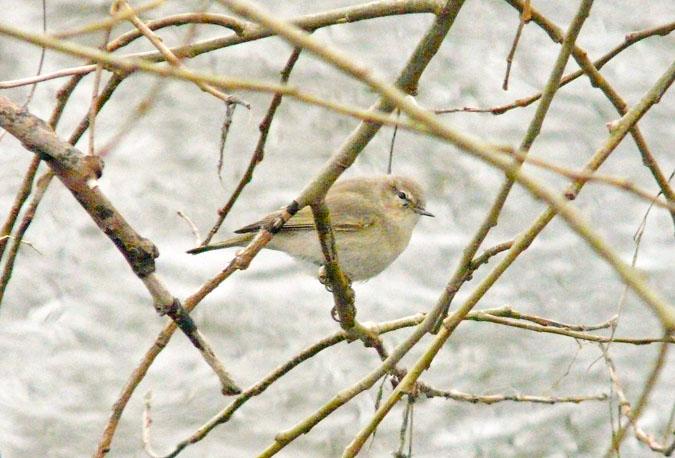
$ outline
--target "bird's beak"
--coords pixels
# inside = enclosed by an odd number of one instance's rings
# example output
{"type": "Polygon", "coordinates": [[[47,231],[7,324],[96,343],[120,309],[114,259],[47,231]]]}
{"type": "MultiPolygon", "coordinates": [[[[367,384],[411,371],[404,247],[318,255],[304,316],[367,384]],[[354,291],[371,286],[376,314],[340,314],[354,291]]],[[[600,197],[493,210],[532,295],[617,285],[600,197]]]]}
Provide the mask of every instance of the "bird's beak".
{"type": "Polygon", "coordinates": [[[420,206],[412,207],[411,205],[412,210],[417,213],[421,215],[433,217],[436,217],[431,212],[427,211],[424,207],[420,206]]]}

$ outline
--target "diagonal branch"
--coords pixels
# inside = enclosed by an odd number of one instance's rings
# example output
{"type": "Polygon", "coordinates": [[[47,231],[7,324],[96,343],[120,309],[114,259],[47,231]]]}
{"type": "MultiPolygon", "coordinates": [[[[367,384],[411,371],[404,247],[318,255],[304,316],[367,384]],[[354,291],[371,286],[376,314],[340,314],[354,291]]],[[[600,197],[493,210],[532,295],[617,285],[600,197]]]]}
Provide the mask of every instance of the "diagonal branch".
{"type": "MultiPolygon", "coordinates": [[[[253,173],[256,167],[264,158],[264,150],[275,113],[280,105],[282,100],[282,93],[275,93],[269,107],[263,120],[259,126],[260,135],[253,154],[249,162],[248,166],[224,207],[218,210],[218,219],[200,246],[208,245],[212,238],[219,229],[246,185],[253,179],[253,173]]],[[[281,83],[286,84],[294,67],[298,60],[302,49],[295,47],[284,68],[281,72],[281,83]]]]}
{"type": "Polygon", "coordinates": [[[157,310],[160,314],[167,314],[175,321],[219,377],[224,393],[232,394],[240,391],[215,355],[209,344],[202,337],[193,321],[177,299],[173,297],[155,274],[155,259],[160,253],[151,241],[140,236],[127,222],[100,190],[95,182],[102,174],[102,162],[97,157],[85,156],[70,144],[59,138],[49,126],[23,108],[4,97],[0,97],[0,125],[22,142],[25,148],[36,154],[49,165],[56,175],[89,214],[97,225],[111,240],[126,259],[134,273],[144,284],[152,296],[157,310]]]}
{"type": "MultiPolygon", "coordinates": [[[[390,396],[378,409],[371,420],[357,435],[343,453],[343,457],[355,456],[378,425],[405,393],[410,393],[421,373],[429,367],[433,359],[459,323],[475,305],[489,287],[500,277],[513,255],[525,249],[529,244],[526,237],[519,237],[506,258],[486,278],[457,312],[444,321],[440,332],[424,354],[415,364],[390,396]]],[[[557,88],[573,44],[592,6],[592,0],[583,0],[565,38],[559,57],[551,74],[547,88],[548,98],[543,98],[520,148],[525,152],[529,149],[538,133],[553,95],[557,88]]],[[[516,162],[508,173],[508,179],[502,188],[493,208],[500,208],[517,176],[521,177],[520,164],[516,162]]],[[[658,312],[666,329],[675,328],[675,313],[665,302],[660,299],[663,308],[658,312]]],[[[571,224],[569,208],[548,208],[552,210],[551,219],[558,210],[571,224]]],[[[631,269],[617,259],[622,269],[631,269]]],[[[598,238],[586,231],[586,236],[598,238]]],[[[580,226],[572,225],[579,232],[580,226]]],[[[607,249],[605,253],[609,254],[611,250],[607,249]]],[[[648,294],[652,294],[651,290],[647,289],[648,294]]],[[[528,187],[531,192],[536,191],[528,187]]],[[[632,281],[639,280],[633,277],[632,281]]]]}
{"type": "MultiPolygon", "coordinates": [[[[123,13],[128,14],[128,18],[132,23],[159,51],[167,62],[176,67],[181,69],[188,70],[178,57],[176,57],[157,35],[143,22],[139,18],[128,4],[127,0],[116,0],[114,3],[114,8],[119,8],[123,13]]],[[[197,86],[204,91],[220,99],[229,104],[241,104],[250,109],[250,104],[232,95],[226,94],[208,84],[197,81],[197,86]]]]}
{"type": "MultiPolygon", "coordinates": [[[[572,50],[573,56],[594,87],[598,87],[605,95],[621,116],[625,115],[627,111],[627,105],[618,93],[612,88],[604,77],[597,70],[601,67],[596,65],[590,59],[585,51],[578,46],[574,46],[572,50]]],[[[649,148],[645,139],[638,125],[634,125],[629,130],[642,157],[643,163],[650,171],[653,177],[666,199],[671,205],[675,203],[675,193],[668,182],[666,176],[660,168],[649,148]]],[[[542,28],[556,42],[562,35],[562,31],[552,22],[528,5],[527,7],[532,16],[532,20],[542,28]]],[[[512,6],[522,13],[526,5],[519,0],[507,0],[512,6]]],[[[662,33],[666,33],[674,27],[672,23],[664,27],[662,33]]],[[[675,224],[675,210],[670,209],[670,215],[675,224]]],[[[632,37],[628,42],[636,39],[632,37]]],[[[644,36],[640,33],[638,37],[644,36]]]]}
{"type": "MultiPolygon", "coordinates": [[[[437,0],[381,0],[369,3],[332,10],[294,18],[289,21],[303,29],[311,31],[331,26],[388,16],[438,12],[440,7],[437,0]]],[[[220,25],[233,30],[235,34],[230,36],[211,39],[202,42],[171,48],[172,52],[179,58],[191,58],[216,50],[273,36],[273,32],[263,27],[223,15],[204,14],[201,20],[192,14],[169,16],[146,24],[153,30],[173,25],[180,25],[193,22],[220,25]]],[[[0,88],[8,88],[71,75],[78,75],[82,76],[95,70],[97,65],[91,64],[59,71],[17,81],[0,82],[0,88]]],[[[110,44],[108,50],[112,51],[142,36],[136,29],[122,35],[110,44]]],[[[137,57],[156,62],[163,60],[161,53],[156,51],[133,54],[126,57],[137,57]]]]}

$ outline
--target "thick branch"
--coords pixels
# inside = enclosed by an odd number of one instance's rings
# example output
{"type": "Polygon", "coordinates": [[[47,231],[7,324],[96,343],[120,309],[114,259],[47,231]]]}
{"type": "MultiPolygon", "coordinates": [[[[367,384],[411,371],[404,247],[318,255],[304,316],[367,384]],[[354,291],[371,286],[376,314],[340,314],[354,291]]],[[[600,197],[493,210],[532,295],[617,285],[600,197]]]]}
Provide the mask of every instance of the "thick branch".
{"type": "Polygon", "coordinates": [[[141,279],[154,299],[155,307],[160,314],[169,314],[198,349],[206,361],[214,370],[221,381],[224,393],[231,394],[240,392],[208,344],[200,334],[190,316],[164,286],[159,278],[155,275],[155,259],[159,254],[158,250],[152,242],[140,236],[126,221],[99,189],[96,183],[102,172],[102,162],[96,156],[85,156],[70,144],[58,137],[47,124],[7,98],[0,96],[0,125],[22,142],[25,147],[36,154],[49,165],[59,179],[69,190],[100,228],[110,239],[127,260],[135,275],[141,279]]]}
{"type": "Polygon", "coordinates": [[[0,125],[22,142],[24,146],[49,164],[59,178],[89,214],[102,231],[110,238],[127,260],[135,274],[141,279],[155,272],[154,260],[159,254],[157,248],[148,240],[140,237],[96,186],[96,179],[100,176],[102,165],[93,164],[90,156],[85,156],[71,145],[58,137],[48,125],[38,118],[33,116],[25,109],[6,98],[0,96],[0,125]]]}

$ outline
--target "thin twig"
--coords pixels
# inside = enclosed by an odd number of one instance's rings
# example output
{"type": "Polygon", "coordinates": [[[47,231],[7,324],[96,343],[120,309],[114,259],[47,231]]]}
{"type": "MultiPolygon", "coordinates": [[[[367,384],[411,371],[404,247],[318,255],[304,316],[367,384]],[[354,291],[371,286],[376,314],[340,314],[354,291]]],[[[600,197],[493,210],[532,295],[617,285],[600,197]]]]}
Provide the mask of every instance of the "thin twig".
{"type": "MultiPolygon", "coordinates": [[[[102,64],[98,64],[95,73],[92,91],[91,101],[88,116],[89,114],[89,142],[88,155],[95,156],[95,122],[98,111],[98,96],[103,68],[102,64]]],[[[103,41],[100,47],[103,50],[107,48],[107,44],[109,40],[111,32],[111,28],[106,28],[104,34],[103,41]]]]}
{"type": "MultiPolygon", "coordinates": [[[[493,313],[482,311],[477,311],[468,313],[464,320],[479,321],[484,321],[522,329],[530,331],[560,335],[580,340],[584,340],[592,342],[609,343],[609,342],[636,345],[645,345],[657,343],[675,343],[675,336],[671,337],[655,338],[622,338],[603,336],[599,336],[574,330],[574,326],[570,328],[564,328],[520,322],[515,319],[504,318],[497,313],[493,313]]],[[[518,316],[517,312],[514,316],[518,316]]]]}
{"type": "Polygon", "coordinates": [[[506,394],[480,395],[465,393],[454,390],[438,390],[430,388],[420,389],[420,391],[428,397],[442,397],[448,399],[473,403],[478,403],[490,405],[496,403],[509,401],[512,402],[524,402],[546,404],[572,403],[577,404],[588,401],[604,401],[608,399],[608,394],[602,393],[593,395],[561,397],[555,396],[537,396],[517,394],[510,395],[506,394]]]}
{"type": "MultiPolygon", "coordinates": [[[[173,53],[153,31],[144,23],[140,19],[133,11],[129,5],[127,0],[115,0],[115,6],[122,11],[129,12],[129,21],[159,50],[166,61],[176,67],[187,71],[187,67],[173,53]]],[[[228,103],[240,104],[250,108],[250,104],[232,95],[226,94],[208,84],[197,81],[195,81],[198,87],[204,91],[228,103]]]]}
{"type": "MultiPolygon", "coordinates": [[[[169,26],[177,26],[195,22],[222,26],[234,30],[235,36],[213,39],[191,45],[177,47],[171,50],[179,57],[193,57],[219,49],[269,37],[273,35],[268,29],[250,24],[232,17],[218,14],[193,14],[187,13],[167,17],[146,23],[153,30],[169,26]]],[[[294,18],[291,22],[306,30],[315,30],[326,27],[393,15],[402,15],[420,13],[436,13],[438,9],[437,0],[417,0],[413,2],[406,0],[383,0],[370,3],[337,9],[325,12],[294,18]]],[[[20,80],[0,82],[0,89],[14,87],[66,76],[78,75],[82,76],[95,70],[96,65],[86,65],[42,75],[38,78],[25,78],[20,80]]],[[[124,34],[110,44],[108,51],[112,51],[142,36],[136,29],[124,34]]],[[[162,55],[156,51],[132,54],[126,57],[139,57],[154,61],[162,61],[162,55]]]]}
{"type": "Polygon", "coordinates": [[[61,32],[54,33],[53,36],[57,38],[70,38],[75,36],[93,33],[103,30],[110,30],[120,23],[127,20],[132,16],[141,13],[149,11],[156,8],[165,3],[165,0],[153,0],[147,4],[136,8],[120,9],[116,7],[116,0],[115,0],[111,9],[111,17],[101,21],[97,21],[91,24],[83,26],[73,29],[61,32]]]}
{"type": "Polygon", "coordinates": [[[544,160],[510,149],[502,149],[507,153],[527,163],[556,173],[562,176],[579,181],[604,183],[629,192],[649,202],[654,205],[667,209],[672,213],[675,212],[675,201],[663,201],[658,198],[658,195],[663,193],[662,190],[656,195],[635,185],[630,179],[616,176],[598,174],[593,171],[585,170],[575,170],[544,160]]]}
{"type": "Polygon", "coordinates": [[[524,6],[523,10],[520,15],[520,19],[518,27],[511,48],[507,57],[507,66],[503,83],[502,87],[504,91],[508,90],[509,77],[513,60],[517,47],[520,38],[524,27],[531,19],[530,4],[530,0],[525,0],[524,6]]]}
{"type": "MultiPolygon", "coordinates": [[[[12,275],[16,259],[24,236],[34,217],[37,207],[43,196],[49,183],[54,175],[50,169],[38,181],[32,196],[31,202],[24,213],[22,220],[12,238],[12,243],[6,257],[0,280],[0,304],[1,304],[5,293],[12,275]]],[[[30,169],[28,173],[24,179],[29,179],[30,169]]]]}
{"type": "MultiPolygon", "coordinates": [[[[600,89],[621,116],[625,116],[627,109],[627,104],[600,73],[585,51],[575,45],[571,53],[582,70],[588,77],[592,85],[600,89]]],[[[675,193],[670,186],[649,148],[645,139],[638,125],[631,125],[630,132],[641,154],[643,163],[650,171],[655,181],[670,204],[675,204],[675,193]]],[[[554,41],[559,40],[563,33],[559,28],[534,9],[531,9],[532,18],[554,41]]],[[[523,12],[524,5],[520,0],[506,0],[517,9],[523,12]]],[[[671,218],[675,226],[675,210],[671,210],[671,218]]],[[[668,32],[659,28],[659,34],[668,32]]],[[[644,35],[639,33],[635,35],[643,39],[644,35]]],[[[610,130],[616,124],[610,123],[610,130]]]]}
{"type": "Polygon", "coordinates": [[[192,231],[195,238],[196,243],[198,243],[201,237],[200,236],[199,230],[192,220],[183,212],[179,210],[178,212],[177,210],[177,215],[186,221],[190,227],[192,231]]]}
{"type": "MultiPolygon", "coordinates": [[[[260,135],[252,156],[247,167],[238,184],[228,200],[225,206],[218,210],[218,219],[200,246],[207,246],[219,229],[246,185],[252,180],[254,171],[257,165],[263,160],[265,146],[274,117],[282,99],[282,93],[275,93],[263,120],[259,126],[260,135]]],[[[293,51],[281,73],[281,83],[286,84],[301,52],[301,48],[296,47],[293,51]]]]}
{"type": "MultiPolygon", "coordinates": [[[[622,51],[644,39],[654,36],[665,36],[671,33],[675,28],[675,21],[667,24],[626,35],[624,42],[611,50],[603,56],[592,62],[596,69],[600,70],[605,64],[622,52],[622,51]]],[[[437,114],[442,114],[459,112],[482,113],[490,113],[494,115],[501,115],[513,109],[526,107],[535,102],[541,97],[542,93],[540,92],[524,99],[519,99],[509,104],[495,107],[484,108],[474,107],[450,108],[444,108],[434,109],[433,112],[437,114]]],[[[561,81],[560,86],[563,87],[578,78],[584,75],[584,70],[580,69],[565,76],[561,81]]],[[[546,26],[545,18],[535,11],[535,22],[542,27],[546,26]]],[[[510,3],[522,12],[524,5],[514,1],[510,3]]],[[[555,42],[558,38],[553,38],[555,42]]]]}
{"type": "Polygon", "coordinates": [[[33,181],[40,163],[39,157],[35,156],[32,160],[28,168],[17,193],[14,202],[0,231],[0,259],[2,259],[9,238],[7,237],[11,233],[23,205],[30,195],[32,189],[33,181]]]}
{"type": "Polygon", "coordinates": [[[151,409],[152,399],[152,392],[148,391],[144,397],[143,409],[142,430],[142,435],[143,447],[146,453],[152,458],[159,458],[162,456],[155,452],[151,444],[151,427],[152,421],[150,413],[151,409]]]}
{"type": "Polygon", "coordinates": [[[224,161],[224,154],[225,146],[230,127],[232,123],[233,114],[236,108],[236,103],[226,103],[226,107],[225,114],[221,128],[220,142],[219,147],[219,153],[217,165],[217,174],[219,178],[221,185],[223,185],[222,176],[222,169],[224,161]]]}
{"type": "MultiPolygon", "coordinates": [[[[387,169],[387,174],[392,174],[392,167],[394,151],[395,142],[398,129],[398,125],[395,125],[393,129],[389,152],[389,157],[387,169]]],[[[400,110],[397,110],[396,112],[397,122],[400,117],[400,110]]]]}
{"type": "Polygon", "coordinates": [[[661,347],[653,368],[645,385],[642,393],[634,408],[631,408],[631,405],[624,393],[618,378],[615,366],[606,348],[601,345],[602,354],[604,356],[613,387],[619,399],[620,407],[623,414],[629,421],[623,426],[613,435],[611,447],[605,454],[605,458],[609,458],[619,451],[619,447],[625,436],[628,426],[632,426],[635,433],[635,437],[640,441],[648,445],[652,451],[664,453],[666,450],[666,446],[658,442],[654,436],[646,432],[638,425],[637,421],[655,385],[657,379],[663,368],[669,344],[663,343],[661,347]]]}
{"type": "Polygon", "coordinates": [[[502,252],[509,250],[512,246],[514,242],[512,241],[507,241],[494,246],[490,248],[485,250],[481,255],[473,259],[468,266],[467,270],[467,274],[470,275],[482,265],[488,263],[491,258],[502,252]]]}
{"type": "MultiPolygon", "coordinates": [[[[593,331],[603,329],[611,328],[617,318],[616,316],[602,323],[591,325],[576,325],[557,321],[529,314],[514,311],[510,306],[505,306],[497,309],[490,309],[488,313],[492,316],[496,316],[504,318],[510,318],[520,320],[530,321],[544,327],[548,327],[548,326],[575,331],[593,331]]],[[[481,316],[485,311],[477,311],[478,315],[476,316],[481,316]]]]}

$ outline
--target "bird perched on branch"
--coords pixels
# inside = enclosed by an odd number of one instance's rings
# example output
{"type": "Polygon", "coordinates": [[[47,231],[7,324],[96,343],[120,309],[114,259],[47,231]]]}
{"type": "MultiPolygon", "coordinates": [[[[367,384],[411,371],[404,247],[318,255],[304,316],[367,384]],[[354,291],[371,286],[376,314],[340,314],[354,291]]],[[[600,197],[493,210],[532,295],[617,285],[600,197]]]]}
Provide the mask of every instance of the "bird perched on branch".
{"type": "MultiPolygon", "coordinates": [[[[341,180],[335,183],[325,196],[325,202],[330,214],[340,266],[351,281],[367,280],[381,273],[405,250],[420,216],[435,216],[424,208],[425,202],[424,193],[420,185],[410,178],[399,176],[386,175],[373,177],[363,177],[341,180]]],[[[292,256],[321,266],[325,261],[310,207],[305,207],[295,214],[274,236],[266,248],[285,252],[292,256]]],[[[266,223],[279,215],[274,212],[259,221],[238,229],[234,237],[208,245],[195,248],[187,252],[191,254],[237,246],[246,246],[266,223]]]]}

